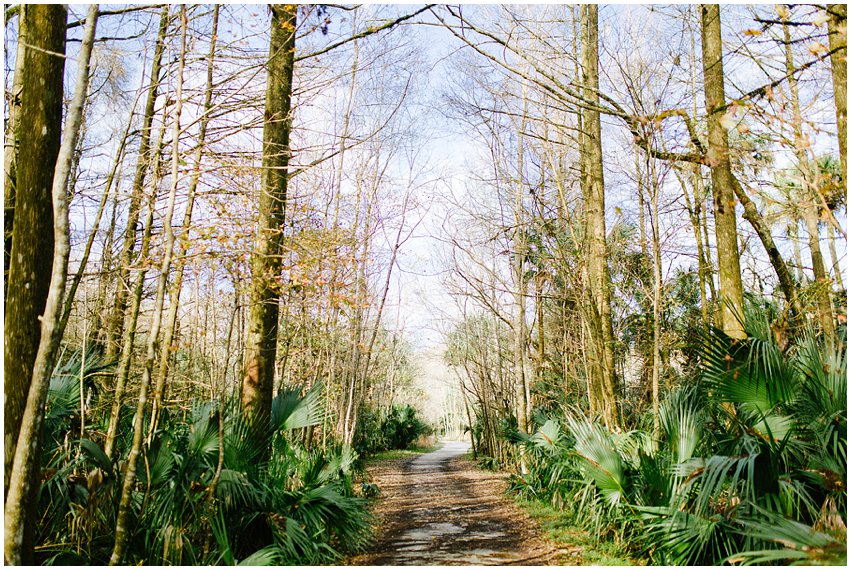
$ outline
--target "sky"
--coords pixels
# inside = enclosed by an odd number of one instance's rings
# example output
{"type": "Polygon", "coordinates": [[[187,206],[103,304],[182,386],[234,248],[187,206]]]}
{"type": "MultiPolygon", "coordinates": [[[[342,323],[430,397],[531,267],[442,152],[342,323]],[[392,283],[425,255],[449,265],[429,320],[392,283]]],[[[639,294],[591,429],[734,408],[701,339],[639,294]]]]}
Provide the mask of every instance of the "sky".
{"type": "MultiPolygon", "coordinates": [[[[422,64],[412,71],[403,65],[389,73],[416,73],[417,92],[408,111],[418,127],[422,182],[416,193],[420,205],[407,220],[414,232],[401,250],[391,285],[391,299],[384,318],[387,328],[402,327],[406,338],[434,366],[445,334],[460,313],[457,302],[444,289],[447,268],[442,260],[446,247],[443,232],[444,220],[453,207],[447,197],[461,198],[468,195],[472,176],[483,168],[482,142],[468,126],[455,120],[444,96],[453,89],[451,79],[457,75],[458,55],[467,51],[426,13],[415,20],[429,25],[402,25],[390,35],[405,35],[422,64]]],[[[612,5],[601,8],[602,72],[604,79],[616,77],[617,71],[610,63],[608,48],[639,52],[641,47],[631,50],[630,36],[653,45],[654,56],[667,49],[675,50],[670,33],[660,25],[665,21],[657,12],[637,5],[612,5]]],[[[633,157],[622,155],[626,132],[616,119],[604,117],[609,223],[622,214],[635,216],[634,184],[626,178],[633,157]]],[[[266,6],[231,7],[225,13],[221,26],[222,39],[260,56],[265,52],[268,32],[268,14],[266,6]]],[[[690,256],[681,254],[693,246],[679,203],[672,200],[669,205],[670,216],[662,220],[666,240],[665,273],[690,262],[690,256]]],[[[114,147],[114,133],[119,127],[110,112],[109,103],[105,102],[90,124],[94,138],[102,141],[103,152],[95,154],[94,162],[108,160],[114,147]]],[[[728,94],[763,84],[764,77],[742,58],[725,62],[729,76],[728,94]]],[[[133,90],[140,82],[140,70],[145,66],[145,53],[138,41],[120,42],[127,65],[126,89],[133,90]]],[[[349,33],[350,23],[346,12],[330,10],[331,22],[327,38],[315,34],[302,45],[323,45],[349,33]]],[[[754,25],[744,7],[724,9],[725,37],[735,41],[738,33],[754,25]]],[[[72,225],[83,229],[90,224],[94,200],[78,202],[72,225]]],[[[115,24],[105,24],[101,33],[130,33],[144,23],[144,17],[122,19],[121,30],[115,30],[115,24]]],[[[821,123],[830,123],[832,108],[821,103],[809,114],[821,123]]],[[[493,7],[464,6],[464,15],[477,19],[493,7]]],[[[13,60],[8,33],[6,35],[6,80],[8,85],[13,60]]],[[[820,133],[816,141],[825,148],[834,146],[828,133],[820,133]]],[[[413,10],[413,6],[383,9],[382,16],[413,10]]],[[[757,273],[771,271],[765,259],[749,270],[757,273]]],[[[85,8],[81,5],[73,5],[71,11],[82,18],[85,8]]],[[[820,85],[802,84],[802,91],[823,89],[820,85]]],[[[321,105],[304,112],[320,114],[325,110],[321,105]]],[[[542,10],[529,6],[523,9],[534,15],[542,10]]],[[[68,45],[71,58],[77,49],[74,43],[68,45]]],[[[73,76],[73,66],[67,66],[68,82],[73,76]]],[[[348,57],[345,50],[340,50],[340,61],[348,57]]],[[[840,243],[840,257],[845,255],[844,243],[840,243]]],[[[789,158],[777,155],[778,165],[789,158]]],[[[246,140],[246,144],[257,144],[257,140],[246,140]]],[[[262,94],[262,85],[253,89],[262,94]]],[[[313,124],[311,120],[303,119],[305,125],[313,124]]],[[[753,249],[762,248],[756,241],[753,249]]],[[[557,11],[554,6],[544,11],[557,11]]],[[[333,98],[334,92],[324,95],[333,98]]]]}

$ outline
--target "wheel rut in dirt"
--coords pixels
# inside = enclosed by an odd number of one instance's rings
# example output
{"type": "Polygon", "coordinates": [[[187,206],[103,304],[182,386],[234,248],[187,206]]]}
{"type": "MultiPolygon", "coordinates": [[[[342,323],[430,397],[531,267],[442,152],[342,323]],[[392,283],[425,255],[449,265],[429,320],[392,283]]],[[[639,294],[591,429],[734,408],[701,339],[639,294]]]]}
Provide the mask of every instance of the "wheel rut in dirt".
{"type": "Polygon", "coordinates": [[[376,511],[381,521],[377,540],[369,552],[350,560],[353,565],[544,565],[557,563],[558,551],[540,537],[538,526],[504,496],[506,485],[503,477],[498,474],[481,471],[463,457],[470,445],[462,442],[447,442],[441,449],[410,459],[386,462],[373,471],[374,479],[383,493],[376,511]]]}

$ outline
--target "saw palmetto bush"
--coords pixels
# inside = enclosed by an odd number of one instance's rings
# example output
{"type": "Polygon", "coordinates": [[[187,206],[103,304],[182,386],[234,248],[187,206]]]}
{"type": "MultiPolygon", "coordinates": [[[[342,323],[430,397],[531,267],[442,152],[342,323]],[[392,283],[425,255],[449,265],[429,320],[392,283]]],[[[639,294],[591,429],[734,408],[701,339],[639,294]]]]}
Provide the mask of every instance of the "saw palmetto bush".
{"type": "Polygon", "coordinates": [[[847,489],[847,405],[846,346],[844,336],[830,347],[809,333],[787,348],[778,345],[764,315],[751,309],[744,318],[748,338],[736,341],[714,329],[703,335],[700,376],[695,380],[672,391],[661,406],[659,438],[644,430],[615,434],[578,413],[566,417],[563,427],[552,421],[543,424],[533,436],[524,438],[528,473],[514,478],[514,488],[533,495],[549,484],[549,500],[558,494],[576,520],[600,536],[610,536],[661,564],[842,563],[846,560],[847,489]]]}
{"type": "MultiPolygon", "coordinates": [[[[125,563],[167,565],[248,564],[325,564],[364,546],[369,537],[370,518],[365,499],[354,496],[350,469],[356,456],[349,449],[307,450],[301,445],[298,430],[322,421],[324,413],[320,384],[305,393],[298,389],[285,390],[274,399],[271,422],[261,429],[247,421],[235,400],[195,402],[187,412],[166,414],[142,452],[133,497],[133,533],[125,563]]],[[[110,460],[95,441],[80,437],[80,378],[86,379],[104,364],[91,356],[82,375],[78,364],[59,367],[51,385],[45,434],[45,466],[40,496],[40,515],[37,544],[40,562],[58,564],[105,564],[112,550],[123,463],[110,460]]]]}
{"type": "Polygon", "coordinates": [[[430,426],[420,419],[415,408],[409,405],[402,406],[394,404],[385,410],[381,411],[364,407],[359,414],[353,440],[353,448],[363,455],[369,455],[388,450],[402,450],[406,449],[416,442],[419,437],[429,435],[432,431],[430,426]]]}

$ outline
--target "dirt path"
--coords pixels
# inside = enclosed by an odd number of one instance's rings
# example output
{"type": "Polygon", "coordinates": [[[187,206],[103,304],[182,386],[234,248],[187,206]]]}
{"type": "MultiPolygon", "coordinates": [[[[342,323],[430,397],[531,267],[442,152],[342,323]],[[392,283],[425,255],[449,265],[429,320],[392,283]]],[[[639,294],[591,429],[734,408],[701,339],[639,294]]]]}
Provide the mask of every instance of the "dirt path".
{"type": "Polygon", "coordinates": [[[349,560],[352,565],[537,565],[556,564],[559,551],[540,538],[538,526],[504,496],[505,484],[503,476],[479,470],[461,457],[469,448],[469,444],[449,441],[439,450],[409,459],[386,462],[371,472],[382,493],[377,512],[382,522],[377,539],[370,552],[349,560]]]}

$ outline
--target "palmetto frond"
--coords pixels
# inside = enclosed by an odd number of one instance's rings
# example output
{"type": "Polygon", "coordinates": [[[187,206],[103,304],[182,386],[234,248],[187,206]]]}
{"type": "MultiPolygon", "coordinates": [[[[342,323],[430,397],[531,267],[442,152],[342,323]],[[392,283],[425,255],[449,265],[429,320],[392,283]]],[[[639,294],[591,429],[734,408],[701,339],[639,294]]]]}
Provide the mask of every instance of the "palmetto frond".
{"type": "Polygon", "coordinates": [[[302,428],[321,423],[325,413],[324,402],[322,398],[322,383],[317,382],[305,395],[301,397],[302,387],[288,388],[282,391],[273,399],[272,406],[271,424],[275,430],[288,430],[302,428]]]}
{"type": "Polygon", "coordinates": [[[576,441],[574,447],[575,453],[582,459],[581,464],[583,470],[596,485],[602,495],[611,506],[619,505],[625,499],[627,483],[626,466],[621,456],[618,452],[612,435],[602,426],[584,418],[578,418],[568,417],[568,429],[576,441]]]}

